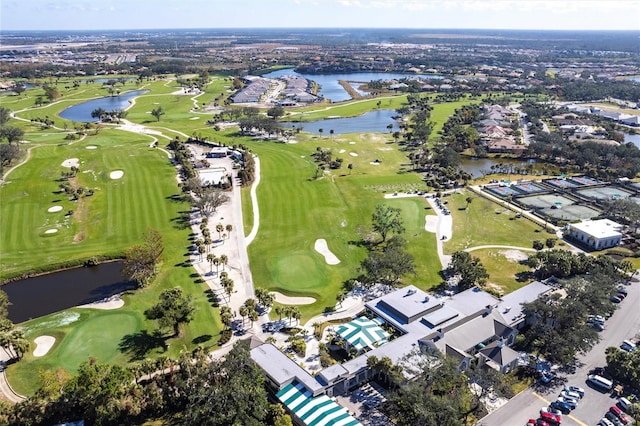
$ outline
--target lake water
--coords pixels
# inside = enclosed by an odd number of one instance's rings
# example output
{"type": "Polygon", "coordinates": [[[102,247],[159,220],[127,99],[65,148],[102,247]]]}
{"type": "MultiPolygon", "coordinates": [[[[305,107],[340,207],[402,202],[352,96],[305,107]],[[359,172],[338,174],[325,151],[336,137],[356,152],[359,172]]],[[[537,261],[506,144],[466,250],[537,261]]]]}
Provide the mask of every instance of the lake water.
{"type": "MultiPolygon", "coordinates": [[[[501,164],[505,167],[512,166],[510,167],[524,169],[531,164],[535,164],[535,160],[519,160],[500,158],[475,158],[463,157],[459,168],[472,175],[473,178],[483,177],[483,172],[491,173],[491,165],[497,166],[501,164]]],[[[516,175],[512,173],[512,178],[516,178],[516,175]]]]}
{"type": "Polygon", "coordinates": [[[15,323],[19,323],[76,306],[94,302],[114,295],[121,292],[135,288],[134,283],[126,281],[122,274],[122,262],[109,262],[97,266],[76,268],[11,282],[1,287],[6,292],[11,303],[8,309],[8,318],[15,323]]]}
{"type": "Polygon", "coordinates": [[[634,134],[624,133],[625,142],[631,142],[635,144],[639,149],[640,147],[640,133],[634,134]]]}
{"type": "Polygon", "coordinates": [[[349,100],[351,97],[339,83],[339,80],[345,80],[351,82],[352,86],[357,90],[357,82],[364,83],[377,80],[399,79],[411,77],[415,77],[425,79],[443,79],[443,76],[393,73],[374,72],[358,73],[313,74],[304,74],[295,72],[293,69],[282,69],[264,75],[261,77],[270,78],[277,78],[286,75],[294,75],[303,77],[314,81],[321,86],[319,94],[325,98],[334,102],[349,100]]]}
{"type": "Polygon", "coordinates": [[[280,124],[284,127],[296,128],[302,126],[304,131],[317,134],[330,135],[330,130],[333,130],[335,134],[356,133],[389,132],[388,125],[392,125],[391,133],[400,129],[396,120],[392,118],[398,114],[395,110],[386,110],[382,109],[369,112],[356,117],[344,118],[326,119],[310,122],[304,122],[300,123],[294,122],[284,122],[280,124]],[[323,128],[323,132],[318,131],[323,128]]]}
{"type": "Polygon", "coordinates": [[[76,122],[97,122],[98,118],[91,117],[91,112],[99,108],[101,108],[107,111],[124,110],[130,106],[130,100],[149,91],[147,90],[138,90],[115,96],[111,96],[92,100],[69,107],[60,113],[60,117],[76,122]]]}

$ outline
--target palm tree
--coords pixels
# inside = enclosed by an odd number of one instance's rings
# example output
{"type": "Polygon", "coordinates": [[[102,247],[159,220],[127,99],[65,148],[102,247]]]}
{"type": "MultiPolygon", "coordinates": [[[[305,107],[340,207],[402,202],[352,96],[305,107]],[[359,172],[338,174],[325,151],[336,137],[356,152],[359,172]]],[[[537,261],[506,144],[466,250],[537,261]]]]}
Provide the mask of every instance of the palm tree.
{"type": "Polygon", "coordinates": [[[216,257],[213,253],[209,253],[207,256],[207,261],[210,263],[211,267],[210,271],[212,274],[213,270],[213,267],[214,261],[216,258],[216,257]]]}
{"type": "Polygon", "coordinates": [[[228,256],[224,254],[222,254],[219,259],[220,260],[220,264],[222,264],[223,270],[224,272],[225,268],[225,267],[228,263],[228,256]]]}
{"type": "Polygon", "coordinates": [[[218,273],[218,267],[220,263],[220,258],[216,257],[215,256],[212,262],[216,267],[216,276],[218,273]]]}
{"type": "Polygon", "coordinates": [[[209,251],[212,244],[213,243],[211,238],[209,235],[205,237],[204,242],[207,252],[209,251]]]}
{"type": "Polygon", "coordinates": [[[219,223],[219,224],[216,225],[216,230],[219,234],[219,238],[221,238],[221,233],[222,233],[224,229],[223,225],[219,223]]]}
{"type": "Polygon", "coordinates": [[[473,200],[473,197],[469,196],[465,198],[465,200],[467,204],[466,205],[465,209],[466,211],[473,200]]]}
{"type": "Polygon", "coordinates": [[[229,237],[230,237],[231,231],[233,230],[233,226],[231,224],[227,224],[225,228],[229,237]]]}
{"type": "Polygon", "coordinates": [[[239,313],[242,317],[243,321],[242,324],[244,327],[245,316],[247,316],[249,312],[248,313],[248,308],[244,305],[242,305],[239,309],[239,313]]]}

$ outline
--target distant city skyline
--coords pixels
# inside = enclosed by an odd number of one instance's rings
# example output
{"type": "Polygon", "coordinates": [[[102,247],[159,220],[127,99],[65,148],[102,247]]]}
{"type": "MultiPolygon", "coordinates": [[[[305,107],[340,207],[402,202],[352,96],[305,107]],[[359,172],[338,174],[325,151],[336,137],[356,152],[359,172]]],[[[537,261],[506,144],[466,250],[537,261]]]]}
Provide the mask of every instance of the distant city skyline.
{"type": "Polygon", "coordinates": [[[640,0],[401,0],[1,0],[0,5],[0,31],[30,30],[111,30],[134,29],[244,28],[405,28],[428,29],[522,29],[545,30],[640,30],[640,0]]]}

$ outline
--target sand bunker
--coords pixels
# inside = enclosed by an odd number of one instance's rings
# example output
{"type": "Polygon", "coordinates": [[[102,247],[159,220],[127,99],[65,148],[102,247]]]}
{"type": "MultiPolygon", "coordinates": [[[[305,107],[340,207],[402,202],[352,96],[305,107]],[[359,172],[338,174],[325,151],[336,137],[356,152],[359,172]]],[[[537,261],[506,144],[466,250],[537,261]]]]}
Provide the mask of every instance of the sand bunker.
{"type": "Polygon", "coordinates": [[[77,167],[79,166],[79,159],[77,158],[69,158],[71,159],[64,160],[61,165],[66,168],[77,167]]]}
{"type": "Polygon", "coordinates": [[[344,149],[342,149],[338,152],[341,154],[347,151],[344,149]]]}
{"type": "Polygon", "coordinates": [[[93,145],[90,145],[85,148],[89,150],[93,150],[97,149],[97,146],[93,145]]]}
{"type": "Polygon", "coordinates": [[[63,207],[61,206],[53,206],[48,209],[48,212],[52,213],[62,211],[63,209],[63,207]]]}
{"type": "Polygon", "coordinates": [[[121,308],[124,304],[124,300],[121,299],[121,294],[117,294],[110,297],[88,304],[77,306],[80,308],[91,308],[96,309],[109,310],[121,308]]]}
{"type": "Polygon", "coordinates": [[[350,142],[348,143],[352,145],[356,144],[357,143],[352,141],[350,142]]]}
{"type": "Polygon", "coordinates": [[[115,171],[112,171],[110,174],[110,178],[113,179],[119,179],[123,177],[124,173],[123,171],[119,170],[115,171]]]}
{"type": "Polygon", "coordinates": [[[436,233],[437,231],[438,220],[438,216],[434,215],[426,215],[425,219],[426,221],[425,225],[425,229],[427,232],[436,233]]]}
{"type": "Polygon", "coordinates": [[[355,157],[359,156],[358,155],[358,154],[354,152],[350,152],[349,155],[355,157]]]}
{"type": "Polygon", "coordinates": [[[199,117],[194,117],[190,118],[190,120],[198,120],[201,118],[199,117]]]}
{"type": "Polygon", "coordinates": [[[327,243],[325,239],[317,239],[315,243],[314,248],[317,252],[324,256],[326,263],[330,265],[335,265],[340,263],[340,261],[328,248],[327,243]]]}
{"type": "Polygon", "coordinates": [[[271,292],[274,296],[276,302],[285,305],[305,305],[315,303],[316,299],[312,297],[295,297],[287,296],[281,293],[277,292],[271,292]]]}
{"type": "Polygon", "coordinates": [[[518,262],[527,260],[529,256],[525,253],[523,251],[517,250],[504,250],[499,252],[499,254],[502,254],[508,260],[512,262],[518,262]]]}
{"type": "Polygon", "coordinates": [[[58,229],[52,228],[54,229],[49,229],[45,231],[45,234],[53,234],[58,232],[58,229]]]}
{"type": "Polygon", "coordinates": [[[380,163],[376,161],[372,161],[374,162],[370,162],[369,164],[376,166],[380,165],[380,163]]]}
{"type": "Polygon", "coordinates": [[[36,347],[33,353],[34,357],[41,357],[47,354],[52,347],[55,342],[55,338],[51,336],[38,336],[34,341],[36,347]]]}

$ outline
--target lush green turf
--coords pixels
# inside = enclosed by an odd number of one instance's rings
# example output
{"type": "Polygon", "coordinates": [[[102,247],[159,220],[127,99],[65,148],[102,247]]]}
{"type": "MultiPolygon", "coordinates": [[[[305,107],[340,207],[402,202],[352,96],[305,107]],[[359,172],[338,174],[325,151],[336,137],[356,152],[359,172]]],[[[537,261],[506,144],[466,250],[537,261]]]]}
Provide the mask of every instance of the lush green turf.
{"type": "Polygon", "coordinates": [[[262,180],[258,189],[260,212],[260,228],[256,239],[249,248],[252,271],[256,285],[292,295],[308,295],[317,298],[317,303],[300,307],[305,318],[335,304],[335,297],[345,280],[357,276],[359,264],[367,252],[359,243],[371,230],[371,217],[376,204],[384,202],[401,208],[407,232],[405,236],[411,244],[410,252],[416,257],[418,274],[407,278],[407,282],[415,283],[424,288],[437,284],[439,267],[436,253],[434,236],[424,231],[425,201],[418,199],[384,200],[384,193],[415,188],[425,189],[417,174],[398,172],[406,160],[387,135],[343,135],[325,138],[302,134],[298,144],[263,143],[249,143],[250,148],[260,156],[262,180]],[[317,147],[330,148],[334,155],[344,159],[343,168],[325,173],[323,177],[314,180],[316,165],[310,157],[317,147]],[[315,241],[320,238],[326,239],[330,250],[342,261],[339,265],[331,266],[313,249],[315,241]],[[353,163],[351,175],[345,166],[353,163]],[[369,164],[379,158],[380,165],[369,164]]]}
{"type": "MultiPolygon", "coordinates": [[[[505,257],[505,249],[485,249],[471,252],[472,256],[479,258],[489,274],[488,285],[490,289],[496,290],[503,294],[509,293],[521,287],[523,283],[517,280],[517,273],[530,272],[530,268],[513,259],[505,257]]],[[[526,251],[522,252],[526,256],[533,254],[533,252],[526,251]]]]}
{"type": "Polygon", "coordinates": [[[444,244],[444,251],[450,254],[457,251],[472,247],[483,245],[509,245],[521,247],[532,247],[533,240],[549,238],[547,234],[540,227],[523,217],[516,218],[515,213],[484,198],[466,191],[463,191],[444,198],[452,214],[454,226],[452,238],[444,244]],[[466,199],[470,194],[473,200],[466,210],[466,199]]]}

